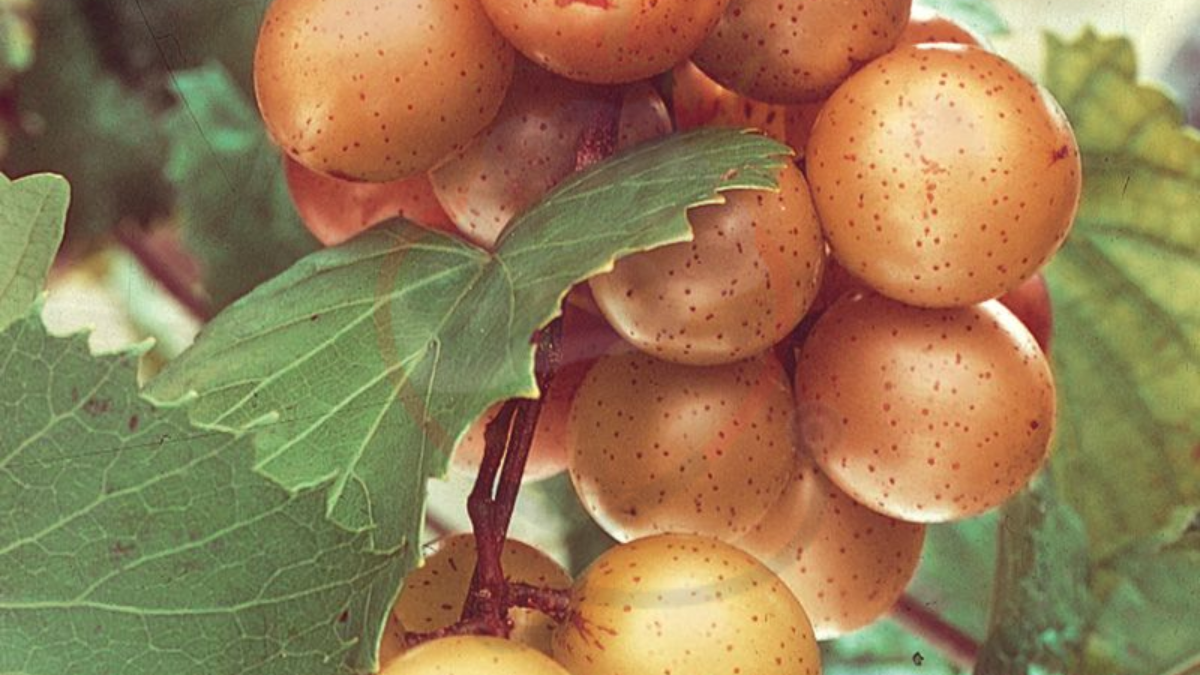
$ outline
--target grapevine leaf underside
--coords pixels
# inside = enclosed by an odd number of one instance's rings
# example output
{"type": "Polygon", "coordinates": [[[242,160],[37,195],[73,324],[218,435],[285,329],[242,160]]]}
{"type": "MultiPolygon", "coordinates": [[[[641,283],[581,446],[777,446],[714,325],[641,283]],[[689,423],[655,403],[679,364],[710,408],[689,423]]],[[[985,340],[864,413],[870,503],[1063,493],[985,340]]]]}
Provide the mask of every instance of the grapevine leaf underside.
{"type": "Polygon", "coordinates": [[[764,137],[727,130],[704,130],[643,146],[574,177],[514,223],[494,254],[403,222],[377,229],[343,246],[313,254],[229,308],[207,327],[196,344],[150,385],[150,395],[161,401],[198,393],[190,412],[199,423],[234,430],[256,425],[257,469],[293,491],[328,483],[328,513],[337,522],[353,530],[367,530],[376,550],[386,551],[417,539],[422,521],[426,478],[444,475],[452,449],[467,427],[492,403],[506,398],[536,396],[531,335],[555,317],[568,287],[609,267],[620,255],[688,239],[687,208],[716,201],[718,191],[743,188],[772,189],[786,149],[764,137]]]}
{"type": "Polygon", "coordinates": [[[989,639],[977,672],[982,674],[1026,672],[1033,663],[1062,672],[1148,674],[1192,672],[1200,661],[1200,620],[1195,609],[1200,576],[1200,538],[1189,532],[1200,509],[1200,260],[1200,134],[1184,125],[1178,108],[1160,92],[1137,84],[1135,59],[1129,42],[1086,33],[1073,43],[1050,38],[1047,83],[1072,119],[1083,155],[1085,186],[1083,203],[1072,235],[1048,270],[1056,321],[1054,355],[1060,398],[1059,430],[1047,480],[1006,508],[1000,530],[1001,552],[989,639]]]}
{"type": "Polygon", "coordinates": [[[253,471],[253,447],[246,437],[192,427],[184,410],[157,409],[137,396],[137,352],[93,358],[83,337],[50,339],[35,316],[15,324],[0,335],[0,380],[6,384],[0,407],[0,545],[0,672],[13,675],[134,675],[168,672],[184,674],[327,675],[370,671],[376,643],[404,569],[417,558],[414,550],[393,557],[369,552],[365,535],[346,531],[324,518],[324,493],[317,489],[289,492],[253,471]]]}
{"type": "Polygon", "coordinates": [[[57,176],[44,174],[11,181],[0,173],[0,330],[23,317],[42,290],[45,279],[62,239],[70,189],[65,180],[57,176]]]}

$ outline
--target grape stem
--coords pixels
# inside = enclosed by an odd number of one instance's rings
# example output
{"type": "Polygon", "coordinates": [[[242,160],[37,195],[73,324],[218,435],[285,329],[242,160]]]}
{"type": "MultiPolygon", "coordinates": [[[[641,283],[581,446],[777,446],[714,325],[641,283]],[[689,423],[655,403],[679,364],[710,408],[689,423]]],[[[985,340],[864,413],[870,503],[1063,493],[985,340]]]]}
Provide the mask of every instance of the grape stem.
{"type": "MultiPolygon", "coordinates": [[[[466,505],[476,540],[477,562],[459,623],[431,633],[409,633],[405,642],[410,646],[449,635],[485,635],[508,637],[512,629],[509,610],[514,607],[525,607],[539,610],[557,619],[566,615],[567,592],[508,582],[504,574],[501,556],[534,436],[541,407],[541,398],[508,400],[486,427],[484,456],[466,505]]],[[[535,373],[540,392],[547,391],[561,362],[561,320],[556,320],[537,334],[535,373]]]]}
{"type": "Polygon", "coordinates": [[[981,647],[975,639],[947,621],[919,600],[907,594],[902,596],[893,608],[891,615],[893,619],[909,632],[924,639],[937,649],[951,662],[965,671],[972,671],[981,647]]]}

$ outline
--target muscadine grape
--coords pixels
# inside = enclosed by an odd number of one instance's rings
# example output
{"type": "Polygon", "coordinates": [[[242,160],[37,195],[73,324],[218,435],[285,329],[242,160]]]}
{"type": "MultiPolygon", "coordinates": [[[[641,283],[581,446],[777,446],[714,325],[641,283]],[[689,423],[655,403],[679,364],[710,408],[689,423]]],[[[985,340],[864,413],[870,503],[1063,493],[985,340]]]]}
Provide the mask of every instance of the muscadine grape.
{"type": "Polygon", "coordinates": [[[979,48],[945,45],[904,46],[870,64],[839,88],[822,109],[808,145],[807,169],[821,221],[836,259],[880,293],[911,304],[934,307],[963,306],[1001,295],[1027,279],[1059,248],[1070,227],[1079,201],[1081,178],[1079,151],[1068,121],[1048,93],[1003,59],[979,48]]]}
{"type": "Polygon", "coordinates": [[[787,106],[785,110],[785,142],[794,149],[798,158],[805,158],[807,145],[811,136],[811,132],[824,101],[815,101],[817,102],[787,106]]]}
{"type": "Polygon", "coordinates": [[[1053,331],[1053,315],[1050,295],[1043,275],[1039,272],[1022,284],[999,299],[1029,330],[1043,350],[1049,353],[1053,331]]]}
{"type": "Polygon", "coordinates": [[[785,107],[759,102],[739,95],[716,83],[691,62],[683,62],[672,71],[671,94],[675,119],[679,130],[685,130],[702,127],[721,127],[754,128],[777,140],[785,141],[787,134],[785,107]]]}
{"type": "Polygon", "coordinates": [[[628,149],[671,133],[672,127],[670,116],[665,103],[655,88],[646,82],[631,84],[624,91],[620,116],[618,122],[617,151],[628,149]]]}
{"type": "MultiPolygon", "coordinates": [[[[603,318],[573,304],[565,304],[562,319],[562,336],[560,342],[560,364],[544,398],[522,480],[530,482],[546,479],[566,470],[569,441],[569,412],[578,388],[595,360],[622,342],[603,318]]],[[[473,475],[477,472],[484,454],[486,425],[498,414],[502,404],[498,404],[490,409],[470,429],[455,451],[452,462],[454,469],[473,475]]]]}
{"type": "Polygon", "coordinates": [[[842,0],[838,2],[814,2],[810,0],[732,0],[718,25],[692,57],[700,68],[722,85],[751,98],[773,103],[799,103],[819,100],[827,95],[858,66],[890,50],[895,44],[909,17],[912,0],[842,0]]]}
{"type": "Polygon", "coordinates": [[[925,309],[908,306],[871,293],[844,296],[822,316],[800,350],[796,376],[796,398],[803,416],[804,441],[827,476],[860,503],[887,515],[915,522],[940,522],[976,515],[997,506],[1021,489],[1046,460],[1055,419],[1055,386],[1044,354],[1022,323],[996,300],[965,308],[925,309]]]}
{"type": "Polygon", "coordinates": [[[573,82],[552,74],[527,61],[520,60],[505,102],[493,123],[467,146],[449,157],[429,173],[438,199],[465,236],[483,246],[491,248],[512,218],[527,208],[575,170],[576,152],[585,128],[607,110],[616,108],[603,88],[573,82]]]}
{"type": "Polygon", "coordinates": [[[346,2],[331,0],[274,0],[267,10],[258,39],[254,65],[256,97],[270,136],[292,157],[312,169],[338,178],[389,181],[423,172],[485,127],[497,113],[510,81],[514,56],[512,49],[491,24],[477,0],[390,0],[386,2],[346,2]]]}
{"type": "Polygon", "coordinates": [[[619,260],[611,272],[592,279],[591,288],[598,304],[615,329],[635,346],[658,357],[680,363],[704,365],[734,362],[765,350],[788,334],[803,318],[817,290],[826,251],[806,181],[800,171],[790,164],[779,171],[779,192],[743,190],[725,193],[726,204],[700,207],[689,212],[695,240],[631,255],[619,260]]]}
{"type": "MultiPolygon", "coordinates": [[[[474,534],[456,534],[440,540],[431,546],[422,565],[407,576],[402,590],[392,610],[380,650],[380,662],[385,665],[405,651],[405,636],[407,632],[429,633],[455,624],[460,618],[477,561],[474,534]]],[[[562,567],[539,550],[521,542],[511,539],[506,540],[500,557],[506,578],[511,581],[555,589],[571,588],[572,580],[562,567]]],[[[513,607],[508,615],[513,622],[511,638],[548,654],[553,623],[549,617],[533,610],[513,607]]]]}
{"type": "Polygon", "coordinates": [[[913,7],[909,22],[899,38],[896,46],[935,43],[949,43],[981,47],[985,46],[983,40],[969,29],[942,15],[931,9],[919,5],[913,7]]]}
{"type": "Polygon", "coordinates": [[[514,641],[494,637],[472,636],[459,636],[434,640],[419,646],[384,667],[378,675],[571,675],[560,665],[544,654],[514,641]]]}
{"type": "Polygon", "coordinates": [[[483,5],[501,32],[527,57],[546,68],[571,79],[597,83],[625,83],[643,79],[668,70],[693,52],[718,20],[728,0],[657,0],[653,2],[625,2],[610,0],[483,0],[483,5]]]}
{"type": "Polygon", "coordinates": [[[325,246],[334,246],[344,242],[377,224],[391,218],[400,217],[430,228],[450,232],[458,232],[438,202],[425,175],[384,183],[375,183],[340,180],[314,172],[285,155],[285,175],[290,195],[299,215],[311,233],[325,246]]]}
{"type": "Polygon", "coordinates": [[[610,549],[589,567],[572,589],[571,618],[554,631],[554,657],[574,675],[742,673],[746,675],[815,675],[821,672],[819,652],[805,611],[787,587],[766,567],[740,549],[707,537],[672,534],[642,539],[610,549]]]}
{"type": "Polygon", "coordinates": [[[775,571],[801,602],[811,620],[817,640],[831,639],[864,627],[888,611],[903,592],[919,565],[926,526],[888,518],[857,503],[822,475],[810,457],[801,456],[794,480],[779,500],[749,534],[735,543],[775,571]]]}
{"type": "Polygon", "coordinates": [[[788,483],[795,456],[794,411],[786,375],[773,355],[764,355],[734,364],[698,368],[665,362],[638,352],[615,352],[598,359],[580,387],[570,413],[569,473],[584,507],[609,534],[622,541],[661,532],[695,532],[732,540],[749,530],[773,504],[788,483]]]}

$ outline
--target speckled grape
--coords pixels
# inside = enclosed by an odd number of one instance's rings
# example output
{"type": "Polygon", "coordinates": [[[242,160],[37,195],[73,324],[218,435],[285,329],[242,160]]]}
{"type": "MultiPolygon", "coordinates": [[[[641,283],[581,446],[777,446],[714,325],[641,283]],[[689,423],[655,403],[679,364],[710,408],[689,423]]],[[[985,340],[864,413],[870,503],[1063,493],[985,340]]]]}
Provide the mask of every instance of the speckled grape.
{"type": "Polygon", "coordinates": [[[924,45],[900,48],[859,71],[826,102],[812,132],[807,155],[807,170],[817,208],[834,255],[845,267],[881,293],[910,304],[933,307],[964,306],[1001,295],[1026,280],[1053,255],[1067,235],[1077,208],[1081,187],[1080,154],[1068,121],[1048,93],[1003,59],[978,48],[949,45],[924,45]]]}
{"type": "Polygon", "coordinates": [[[845,296],[821,317],[799,352],[795,388],[804,443],[827,476],[854,499],[881,513],[912,522],[939,522],[974,516],[1001,504],[1025,486],[1046,459],[1055,421],[1055,386],[1046,357],[1024,325],[998,301],[963,308],[925,309],[908,306],[874,294],[845,296]]]}
{"type": "Polygon", "coordinates": [[[717,22],[729,0],[655,0],[651,2],[626,2],[619,0],[482,0],[484,7],[502,33],[526,56],[543,67],[575,80],[608,84],[633,82],[667,71],[694,51],[717,22]]]}
{"type": "Polygon", "coordinates": [[[695,235],[694,240],[624,257],[611,272],[594,278],[590,284],[596,300],[616,331],[637,347],[657,357],[681,363],[703,365],[735,362],[766,350],[789,333],[803,318],[816,293],[826,253],[821,231],[804,176],[790,163],[779,172],[779,192],[741,190],[725,193],[726,204],[700,207],[689,212],[695,235]]]}
{"type": "Polygon", "coordinates": [[[675,534],[646,538],[610,549],[592,564],[572,589],[572,617],[554,632],[554,657],[574,675],[742,674],[747,675],[817,675],[821,672],[819,652],[805,611],[788,588],[772,572],[744,551],[710,538],[675,534]]]}
{"type": "Polygon", "coordinates": [[[779,141],[785,141],[787,136],[785,107],[752,100],[731,91],[712,80],[691,62],[683,62],[672,71],[671,94],[675,119],[679,130],[685,130],[702,127],[754,128],[779,141]]]}
{"type": "Polygon", "coordinates": [[[622,542],[662,532],[695,532],[732,540],[748,531],[777,499],[789,481],[795,453],[794,407],[786,374],[772,354],[733,364],[704,367],[685,366],[662,361],[638,352],[617,352],[604,356],[592,367],[579,390],[571,410],[569,462],[570,475],[585,508],[608,533],[622,542]]]}
{"type": "Polygon", "coordinates": [[[258,38],[254,67],[257,100],[270,137],[292,157],[311,169],[339,178],[386,182],[424,171],[479,132],[495,117],[510,82],[514,52],[489,21],[477,0],[390,0],[386,2],[347,2],[343,0],[274,0],[267,11],[258,38]]]}
{"type": "Polygon", "coordinates": [[[795,477],[784,494],[751,533],[734,543],[753,554],[779,575],[800,600],[812,622],[817,640],[832,639],[866,626],[885,614],[901,595],[919,566],[926,526],[888,518],[857,503],[827,479],[808,456],[802,454],[795,477]]]}
{"type": "Polygon", "coordinates": [[[750,98],[773,103],[799,103],[815,101],[825,97],[857,68],[892,49],[909,18],[911,0],[841,0],[836,2],[805,0],[732,0],[718,25],[692,57],[698,66],[719,83],[750,98]]]}

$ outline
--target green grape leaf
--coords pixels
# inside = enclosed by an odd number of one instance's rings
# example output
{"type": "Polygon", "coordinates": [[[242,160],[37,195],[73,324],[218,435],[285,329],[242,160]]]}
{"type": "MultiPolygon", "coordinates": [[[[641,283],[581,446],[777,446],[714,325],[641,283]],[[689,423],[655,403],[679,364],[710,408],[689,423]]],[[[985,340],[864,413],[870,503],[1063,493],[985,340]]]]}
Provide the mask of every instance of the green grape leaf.
{"type": "Polygon", "coordinates": [[[1150,549],[1134,552],[1124,556],[1098,577],[1095,584],[1104,602],[1095,615],[1085,651],[1090,673],[1145,673],[1149,675],[1193,673],[1200,669],[1200,546],[1162,551],[1150,549]]]}
{"type": "Polygon", "coordinates": [[[59,176],[45,174],[27,177],[14,181],[0,173],[0,331],[17,320],[24,317],[42,290],[53,260],[62,241],[70,189],[69,184],[59,176]]]}
{"type": "Polygon", "coordinates": [[[977,670],[982,675],[1045,671],[1089,675],[1158,675],[1193,672],[1200,662],[1200,616],[1196,612],[1200,559],[1193,529],[1200,506],[1200,243],[1200,134],[1183,126],[1179,110],[1160,92],[1137,85],[1134,54],[1127,40],[1101,38],[1089,31],[1073,42],[1050,37],[1046,82],[1072,119],[1083,154],[1085,193],[1077,223],[1065,247],[1046,271],[1054,302],[1056,330],[1053,354],[1061,404],[1056,444],[1044,481],[1005,509],[1000,528],[1001,550],[990,634],[977,670]]]}
{"type": "Polygon", "coordinates": [[[269,142],[257,113],[220,65],[215,65],[175,74],[172,84],[183,103],[164,117],[163,128],[170,141],[170,157],[165,171],[179,196],[179,211],[188,248],[198,256],[204,271],[205,286],[217,307],[223,307],[318,248],[318,244],[305,229],[293,207],[283,175],[280,155],[269,142]]]}
{"type": "Polygon", "coordinates": [[[1176,539],[1200,510],[1200,312],[1200,133],[1182,126],[1180,111],[1161,92],[1137,85],[1132,46],[1123,39],[1103,39],[1089,32],[1073,43],[1050,38],[1046,85],[1056,94],[1074,124],[1083,155],[1085,194],[1077,222],[1068,242],[1048,270],[1056,318],[1055,362],[1061,402],[1059,440],[1051,466],[1067,499],[1086,522],[1095,557],[1102,559],[1148,536],[1176,539]]]}
{"type": "Polygon", "coordinates": [[[77,2],[44,2],[39,4],[37,55],[32,69],[20,78],[16,103],[24,132],[12,135],[4,167],[9,176],[51,171],[64,175],[71,183],[74,194],[68,222],[68,241],[86,241],[109,231],[124,219],[143,220],[169,212],[172,196],[161,173],[167,147],[155,123],[154,113],[148,101],[123,85],[103,69],[77,2]]]}
{"type": "Polygon", "coordinates": [[[375,649],[403,573],[415,561],[415,546],[384,555],[365,550],[366,536],[345,531],[324,518],[324,495],[320,488],[289,492],[253,471],[253,448],[248,438],[191,426],[184,409],[156,408],[137,395],[137,351],[96,358],[89,354],[84,336],[52,340],[35,317],[16,323],[0,335],[0,420],[0,602],[0,672],[15,675],[207,675],[233,673],[260,675],[335,675],[372,671],[375,649]]]}
{"type": "Polygon", "coordinates": [[[771,189],[787,149],[763,137],[730,130],[703,130],[643,146],[575,176],[515,221],[494,254],[404,222],[378,228],[344,246],[315,253],[229,308],[205,329],[195,346],[173,363],[151,384],[151,395],[170,400],[194,391],[200,395],[192,414],[201,422],[238,430],[269,412],[278,415],[277,423],[258,435],[258,469],[293,490],[333,480],[328,494],[330,517],[346,527],[369,530],[376,547],[387,549],[415,539],[421,521],[426,478],[444,475],[452,449],[471,422],[496,400],[536,395],[531,334],[554,318],[569,286],[608,268],[619,255],[690,238],[686,209],[719,200],[718,191],[740,188],[771,189]]]}
{"type": "Polygon", "coordinates": [[[977,675],[1009,675],[1033,672],[1039,667],[1051,667],[1053,672],[1075,673],[1078,649],[1084,638],[1085,620],[1092,601],[1086,585],[1089,571],[1087,552],[1087,534],[1082,523],[1070,508],[1059,501],[1050,478],[1045,477],[1004,507],[999,526],[999,550],[989,634],[975,671],[977,675]]]}
{"type": "Polygon", "coordinates": [[[915,4],[926,7],[946,16],[962,22],[968,27],[985,35],[996,36],[1008,34],[1009,30],[1007,23],[997,12],[989,0],[916,0],[915,4]]]}

